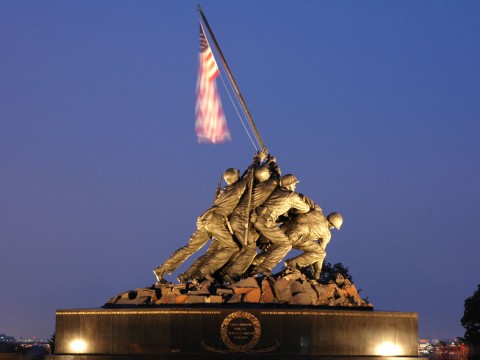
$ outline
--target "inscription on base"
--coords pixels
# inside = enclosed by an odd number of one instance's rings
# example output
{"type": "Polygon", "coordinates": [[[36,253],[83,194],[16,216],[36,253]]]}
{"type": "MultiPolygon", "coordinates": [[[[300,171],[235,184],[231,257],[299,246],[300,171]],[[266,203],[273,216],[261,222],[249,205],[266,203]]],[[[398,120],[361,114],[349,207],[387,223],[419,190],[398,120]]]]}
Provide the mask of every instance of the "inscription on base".
{"type": "Polygon", "coordinates": [[[254,348],[258,343],[261,333],[261,328],[260,323],[256,317],[250,313],[242,311],[237,311],[227,316],[222,323],[221,328],[221,338],[227,348],[235,352],[245,352],[254,348]]]}

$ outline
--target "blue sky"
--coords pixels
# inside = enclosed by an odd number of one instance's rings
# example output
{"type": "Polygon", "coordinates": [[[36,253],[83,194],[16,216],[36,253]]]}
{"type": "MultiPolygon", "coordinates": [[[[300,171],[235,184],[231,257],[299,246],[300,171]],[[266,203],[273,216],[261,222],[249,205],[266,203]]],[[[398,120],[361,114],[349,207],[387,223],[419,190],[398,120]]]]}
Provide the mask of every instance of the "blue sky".
{"type": "MultiPolygon", "coordinates": [[[[431,1],[206,1],[201,3],[269,151],[276,156],[283,173],[294,173],[301,181],[297,190],[310,196],[327,212],[340,211],[346,220],[340,232],[335,232],[327,250],[329,262],[341,262],[349,267],[356,284],[378,310],[419,312],[419,336],[447,338],[462,335],[463,300],[472,295],[480,279],[480,217],[478,207],[480,200],[480,66],[480,3],[473,1],[431,1]]],[[[255,152],[224,92],[220,89],[233,141],[219,145],[198,144],[194,132],[194,110],[198,47],[198,17],[195,1],[0,1],[0,200],[0,332],[19,337],[48,337],[53,333],[56,309],[98,307],[121,291],[152,285],[154,279],[151,270],[186,242],[194,229],[196,217],[211,205],[219,175],[228,167],[246,168],[255,152]]]]}

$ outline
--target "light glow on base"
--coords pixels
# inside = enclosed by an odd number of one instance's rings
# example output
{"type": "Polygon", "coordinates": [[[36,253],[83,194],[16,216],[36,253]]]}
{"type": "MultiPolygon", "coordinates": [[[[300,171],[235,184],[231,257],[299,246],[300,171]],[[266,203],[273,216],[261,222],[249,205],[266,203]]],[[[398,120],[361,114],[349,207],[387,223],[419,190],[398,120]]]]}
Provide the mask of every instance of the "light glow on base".
{"type": "Polygon", "coordinates": [[[384,342],[379,345],[376,349],[376,354],[382,356],[388,356],[401,355],[402,353],[402,348],[399,346],[391,342],[384,342]]]}
{"type": "Polygon", "coordinates": [[[85,352],[87,348],[87,344],[84,340],[80,339],[75,339],[77,340],[73,340],[70,344],[70,347],[71,351],[77,353],[81,353],[85,352]]]}

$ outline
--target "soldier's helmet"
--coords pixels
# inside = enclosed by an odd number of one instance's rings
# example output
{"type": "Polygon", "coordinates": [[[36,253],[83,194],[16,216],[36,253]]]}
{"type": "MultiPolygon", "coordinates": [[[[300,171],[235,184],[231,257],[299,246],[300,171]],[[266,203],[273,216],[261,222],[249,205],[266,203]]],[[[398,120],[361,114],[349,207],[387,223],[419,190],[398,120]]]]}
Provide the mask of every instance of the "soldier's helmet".
{"type": "Polygon", "coordinates": [[[238,169],[230,168],[226,170],[223,175],[224,179],[228,185],[229,185],[235,182],[239,179],[240,173],[238,169]]]}
{"type": "Polygon", "coordinates": [[[290,174],[287,174],[283,176],[280,181],[280,185],[283,187],[287,187],[294,184],[298,183],[300,181],[294,175],[290,174]]]}
{"type": "Polygon", "coordinates": [[[343,223],[343,218],[339,213],[335,212],[333,212],[327,216],[328,221],[339,231],[343,223]]]}
{"type": "Polygon", "coordinates": [[[269,179],[271,173],[268,167],[269,166],[262,166],[256,169],[255,168],[254,175],[255,177],[258,181],[263,182],[269,179]]]}

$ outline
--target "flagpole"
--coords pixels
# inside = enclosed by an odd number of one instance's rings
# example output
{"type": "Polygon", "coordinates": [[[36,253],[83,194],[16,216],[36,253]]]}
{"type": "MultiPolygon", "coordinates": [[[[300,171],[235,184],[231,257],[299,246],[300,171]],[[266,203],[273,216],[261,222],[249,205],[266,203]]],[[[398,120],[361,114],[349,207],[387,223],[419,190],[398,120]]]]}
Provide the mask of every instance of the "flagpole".
{"type": "Polygon", "coordinates": [[[217,41],[203,12],[199,4],[197,4],[197,9],[201,16],[205,25],[206,26],[211,38],[212,39],[219,54],[223,64],[232,83],[234,87],[236,93],[246,114],[252,128],[259,144],[260,144],[262,150],[265,149],[265,146],[251,115],[241,94],[237,84],[231,72],[224,56],[217,41]]]}

